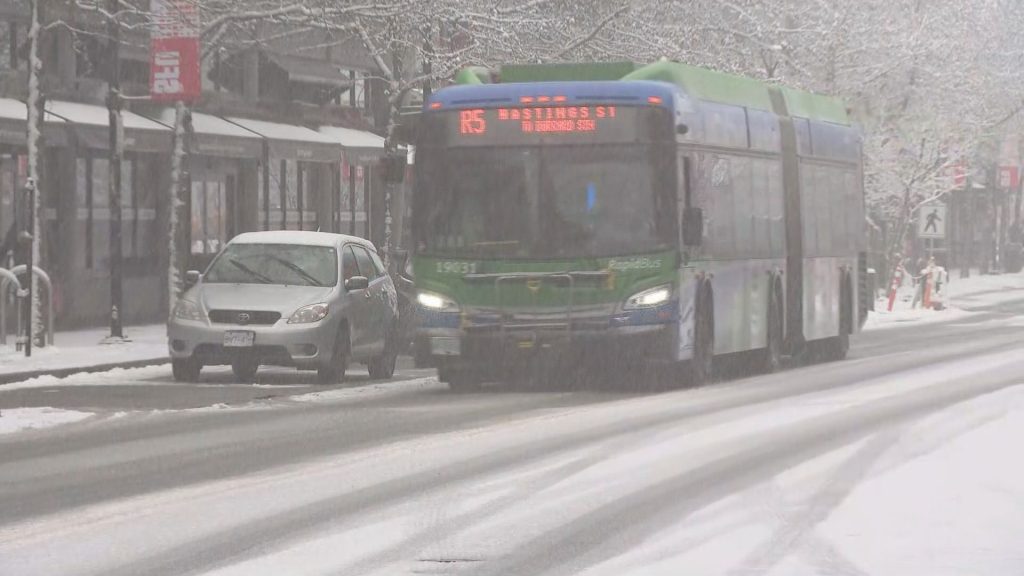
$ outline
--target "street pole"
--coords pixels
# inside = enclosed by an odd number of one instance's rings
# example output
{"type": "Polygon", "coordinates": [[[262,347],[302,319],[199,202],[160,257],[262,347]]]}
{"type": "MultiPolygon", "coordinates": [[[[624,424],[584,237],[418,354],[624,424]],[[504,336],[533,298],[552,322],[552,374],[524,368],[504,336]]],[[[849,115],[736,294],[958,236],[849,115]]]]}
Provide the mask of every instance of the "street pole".
{"type": "Polygon", "coordinates": [[[968,176],[965,182],[965,199],[966,203],[965,210],[966,219],[965,226],[965,232],[963,242],[963,265],[961,269],[961,278],[970,278],[970,269],[973,263],[974,224],[975,204],[973,195],[972,180],[968,176]]]}
{"type": "Polygon", "coordinates": [[[109,240],[110,266],[110,293],[111,299],[110,322],[110,337],[115,338],[123,338],[122,312],[123,308],[122,250],[121,167],[123,151],[123,133],[121,113],[122,101],[120,92],[119,73],[119,61],[120,29],[117,14],[119,10],[120,0],[108,0],[111,17],[108,23],[110,49],[108,53],[110,58],[108,86],[109,140],[110,154],[108,167],[110,220],[109,240]]]}
{"type": "Polygon", "coordinates": [[[20,239],[24,244],[27,283],[23,305],[24,331],[24,353],[26,357],[30,357],[32,353],[33,341],[33,329],[34,325],[33,316],[34,308],[33,304],[34,290],[34,269],[35,263],[33,245],[35,241],[35,206],[36,186],[34,178],[30,177],[26,180],[23,206],[27,225],[20,239]]]}
{"type": "Polygon", "coordinates": [[[31,357],[34,333],[39,308],[34,300],[37,296],[34,289],[36,280],[34,269],[38,259],[37,222],[38,215],[37,196],[37,188],[39,180],[39,138],[42,119],[42,100],[40,86],[41,63],[39,59],[40,19],[40,0],[31,0],[30,13],[28,70],[27,134],[28,176],[26,180],[22,214],[24,223],[19,240],[25,245],[23,249],[25,256],[27,288],[23,311],[25,333],[24,352],[26,357],[31,357]]]}

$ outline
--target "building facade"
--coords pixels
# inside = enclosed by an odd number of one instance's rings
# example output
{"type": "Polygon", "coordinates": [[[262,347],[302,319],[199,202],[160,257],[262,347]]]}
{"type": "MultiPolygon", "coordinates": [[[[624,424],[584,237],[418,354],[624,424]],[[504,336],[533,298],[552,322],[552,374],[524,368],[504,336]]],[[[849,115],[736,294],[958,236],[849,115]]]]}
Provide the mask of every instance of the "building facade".
{"type": "MultiPolygon", "coordinates": [[[[355,39],[337,40],[306,31],[294,35],[279,26],[265,26],[257,36],[237,40],[227,37],[203,59],[203,96],[189,108],[181,198],[185,205],[176,242],[181,268],[202,269],[231,237],[244,231],[284,229],[338,231],[381,241],[383,232],[383,189],[377,165],[384,152],[384,140],[373,128],[387,102],[372,59],[355,39]]],[[[127,97],[123,115],[125,154],[121,170],[121,206],[111,206],[107,65],[115,53],[104,32],[105,24],[61,2],[43,2],[45,29],[40,45],[45,116],[41,141],[42,267],[53,277],[57,327],[101,325],[110,319],[110,226],[113,210],[121,210],[125,309],[119,311],[126,323],[160,322],[167,317],[174,109],[148,102],[149,38],[142,27],[125,31],[116,51],[122,93],[127,97]]],[[[0,0],[0,235],[16,224],[16,210],[26,176],[27,56],[28,5],[20,0],[0,0]]]]}

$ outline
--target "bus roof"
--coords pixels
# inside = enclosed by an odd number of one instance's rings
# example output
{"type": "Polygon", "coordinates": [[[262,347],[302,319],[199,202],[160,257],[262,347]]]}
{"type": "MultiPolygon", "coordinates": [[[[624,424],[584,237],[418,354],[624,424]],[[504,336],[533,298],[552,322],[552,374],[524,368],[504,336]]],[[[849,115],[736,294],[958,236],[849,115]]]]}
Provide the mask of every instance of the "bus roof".
{"type": "MultiPolygon", "coordinates": [[[[771,95],[773,89],[778,89],[786,104],[788,115],[846,125],[851,123],[845,106],[840,99],[775,85],[747,77],[719,72],[678,62],[662,61],[640,67],[628,62],[564,64],[508,65],[501,68],[501,80],[514,82],[495,85],[487,84],[480,73],[461,75],[456,81],[472,85],[481,92],[464,92],[455,87],[440,90],[430,102],[441,102],[441,107],[486,106],[486,101],[508,94],[510,98],[498,105],[510,105],[521,97],[549,91],[563,95],[584,94],[588,96],[599,96],[593,89],[600,88],[600,97],[627,97],[638,102],[650,95],[660,95],[666,103],[670,102],[667,94],[653,94],[649,82],[641,84],[635,81],[664,82],[678,87],[694,99],[775,112],[771,95]],[[578,91],[572,85],[584,80],[578,91]],[[537,83],[544,83],[544,88],[538,88],[537,83]],[[624,85],[620,90],[612,85],[624,85]]],[[[593,101],[599,98],[576,98],[578,102],[593,101]]]]}

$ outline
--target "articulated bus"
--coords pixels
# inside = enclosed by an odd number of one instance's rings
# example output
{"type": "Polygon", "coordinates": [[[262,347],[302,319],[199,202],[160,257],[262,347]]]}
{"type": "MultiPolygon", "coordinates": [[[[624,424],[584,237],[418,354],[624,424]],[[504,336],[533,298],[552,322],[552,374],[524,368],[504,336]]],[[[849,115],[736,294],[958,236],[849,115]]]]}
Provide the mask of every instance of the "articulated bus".
{"type": "Polygon", "coordinates": [[[467,389],[548,363],[594,368],[677,366],[679,382],[700,383],[709,377],[716,363],[739,356],[766,372],[778,369],[783,356],[842,359],[866,317],[864,204],[860,137],[839,100],[663,60],[616,76],[622,65],[503,66],[501,76],[515,81],[494,83],[484,74],[460,74],[467,82],[438,90],[425,103],[418,131],[412,231],[415,244],[412,260],[418,293],[417,360],[438,367],[440,379],[454,389],[467,389]]]}

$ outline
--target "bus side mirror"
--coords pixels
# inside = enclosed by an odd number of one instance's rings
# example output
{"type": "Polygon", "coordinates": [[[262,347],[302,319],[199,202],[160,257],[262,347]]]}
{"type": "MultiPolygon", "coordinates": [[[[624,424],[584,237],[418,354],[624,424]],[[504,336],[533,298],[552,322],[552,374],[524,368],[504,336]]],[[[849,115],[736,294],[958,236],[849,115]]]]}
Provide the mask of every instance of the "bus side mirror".
{"type": "Polygon", "coordinates": [[[381,160],[384,181],[389,184],[401,184],[404,180],[407,162],[406,155],[394,155],[387,156],[381,160]]]}
{"type": "Polygon", "coordinates": [[[685,246],[698,246],[702,243],[703,235],[703,226],[704,222],[702,209],[693,207],[688,207],[684,209],[682,221],[683,233],[683,242],[685,246]]]}

